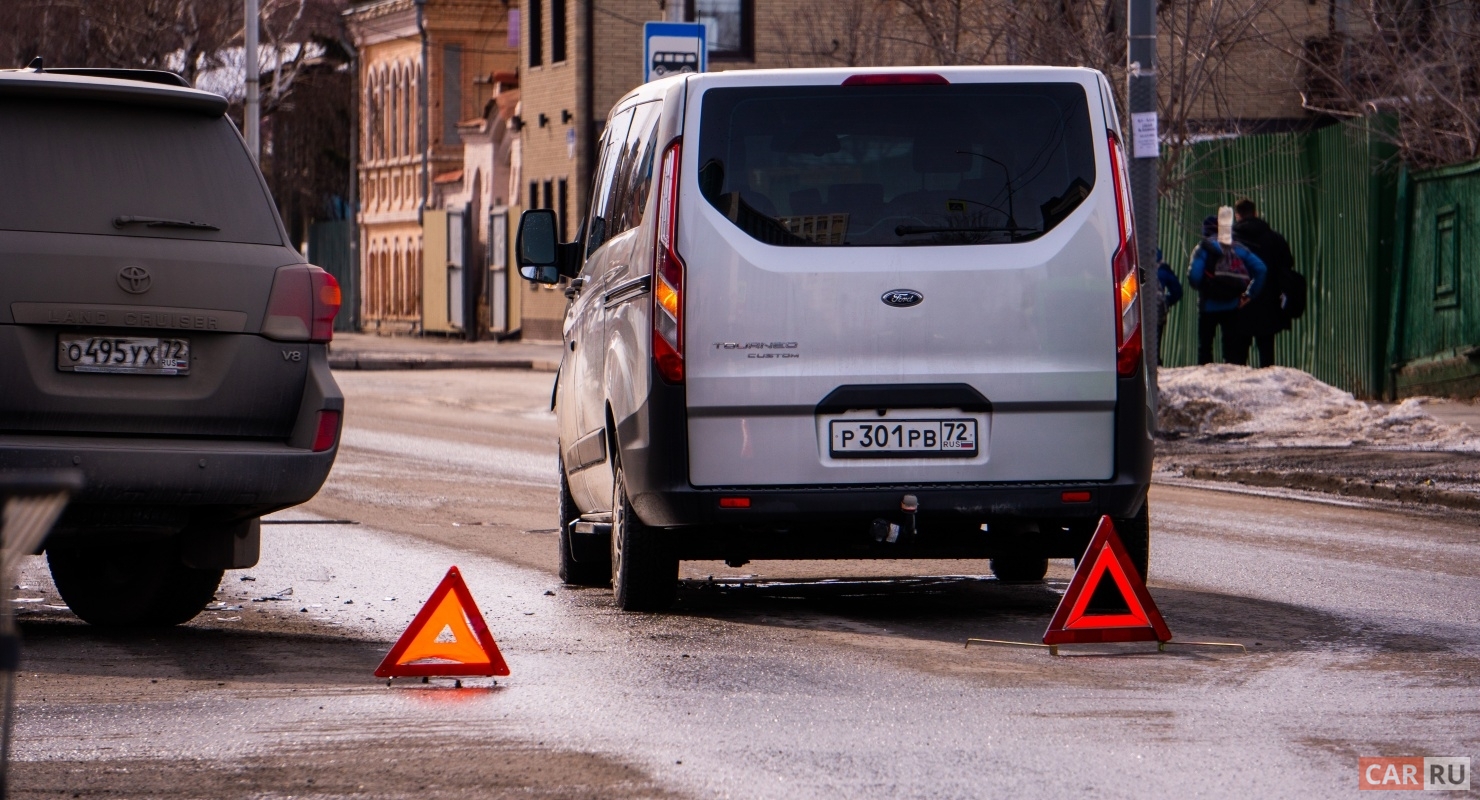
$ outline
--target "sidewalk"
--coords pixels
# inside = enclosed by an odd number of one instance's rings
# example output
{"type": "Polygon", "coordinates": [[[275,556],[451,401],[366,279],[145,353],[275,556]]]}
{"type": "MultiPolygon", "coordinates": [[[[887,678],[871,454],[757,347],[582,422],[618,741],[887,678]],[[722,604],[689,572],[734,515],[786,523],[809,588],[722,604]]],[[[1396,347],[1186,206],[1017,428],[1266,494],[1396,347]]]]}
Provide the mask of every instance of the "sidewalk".
{"type": "Polygon", "coordinates": [[[474,369],[509,369],[555,371],[560,363],[562,345],[557,342],[507,342],[485,341],[473,342],[437,336],[381,336],[372,334],[336,332],[329,346],[329,360],[332,370],[474,369]]]}

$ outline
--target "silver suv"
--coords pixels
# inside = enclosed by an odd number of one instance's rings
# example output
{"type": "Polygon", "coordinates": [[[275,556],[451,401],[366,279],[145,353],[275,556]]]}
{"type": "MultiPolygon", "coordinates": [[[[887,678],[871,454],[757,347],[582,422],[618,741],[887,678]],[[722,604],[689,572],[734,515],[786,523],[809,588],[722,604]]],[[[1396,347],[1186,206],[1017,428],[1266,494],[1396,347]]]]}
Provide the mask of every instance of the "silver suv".
{"type": "Polygon", "coordinates": [[[1148,555],[1149,412],[1134,234],[1119,126],[1105,77],[1087,68],[965,68],[741,71],[667,78],[638,88],[614,107],[602,139],[588,218],[576,243],[558,244],[550,211],[525,212],[518,245],[521,270],[531,281],[569,282],[564,355],[555,395],[561,463],[561,575],[575,584],[612,583],[623,609],[658,609],[673,600],[679,559],[987,557],[1004,580],[1041,580],[1049,557],[1080,556],[1100,514],[1111,515],[1143,575],[1148,555]]]}
{"type": "Polygon", "coordinates": [[[225,569],[252,566],[259,555],[259,515],[308,500],[321,488],[335,457],[344,400],[328,370],[326,348],[340,300],[337,283],[291,247],[262,177],[226,113],[225,98],[195,90],[171,73],[103,70],[0,71],[0,311],[0,470],[78,469],[86,484],[44,546],[62,599],[84,620],[99,625],[166,625],[187,621],[209,603],[225,569]]]}

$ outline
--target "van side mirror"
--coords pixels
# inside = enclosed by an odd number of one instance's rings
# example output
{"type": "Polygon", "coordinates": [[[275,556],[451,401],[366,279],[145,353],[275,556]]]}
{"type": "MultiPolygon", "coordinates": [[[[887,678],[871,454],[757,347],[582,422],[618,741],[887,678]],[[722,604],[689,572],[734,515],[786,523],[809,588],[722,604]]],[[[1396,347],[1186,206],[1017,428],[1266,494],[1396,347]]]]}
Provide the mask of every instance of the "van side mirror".
{"type": "Polygon", "coordinates": [[[516,254],[521,276],[528,281],[546,284],[557,284],[560,278],[559,259],[559,244],[556,232],[556,217],[554,211],[547,209],[532,209],[523,212],[517,234],[516,245],[516,254]]]}

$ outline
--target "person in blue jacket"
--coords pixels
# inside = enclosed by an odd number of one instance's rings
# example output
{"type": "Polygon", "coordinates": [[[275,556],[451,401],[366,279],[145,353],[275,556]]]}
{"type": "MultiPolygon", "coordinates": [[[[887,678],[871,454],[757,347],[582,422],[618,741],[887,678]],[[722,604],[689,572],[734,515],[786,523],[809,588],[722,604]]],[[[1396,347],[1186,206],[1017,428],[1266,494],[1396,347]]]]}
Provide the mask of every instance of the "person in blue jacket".
{"type": "Polygon", "coordinates": [[[1157,365],[1161,366],[1161,345],[1170,309],[1182,299],[1183,293],[1182,283],[1169,264],[1163,260],[1162,250],[1158,247],[1156,254],[1158,283],[1161,290],[1158,298],[1157,315],[1157,365]]]}
{"type": "Polygon", "coordinates": [[[1212,347],[1219,326],[1223,328],[1223,361],[1247,366],[1249,345],[1246,341],[1239,347],[1240,334],[1233,327],[1236,313],[1262,290],[1268,269],[1262,260],[1236,241],[1232,243],[1233,252],[1245,265],[1251,280],[1243,294],[1232,298],[1211,297],[1204,290],[1204,271],[1210,250],[1222,254],[1224,247],[1217,241],[1218,225],[1216,216],[1208,216],[1203,223],[1204,241],[1194,250],[1189,271],[1189,283],[1199,291],[1198,346],[1198,365],[1213,362],[1212,347]]]}

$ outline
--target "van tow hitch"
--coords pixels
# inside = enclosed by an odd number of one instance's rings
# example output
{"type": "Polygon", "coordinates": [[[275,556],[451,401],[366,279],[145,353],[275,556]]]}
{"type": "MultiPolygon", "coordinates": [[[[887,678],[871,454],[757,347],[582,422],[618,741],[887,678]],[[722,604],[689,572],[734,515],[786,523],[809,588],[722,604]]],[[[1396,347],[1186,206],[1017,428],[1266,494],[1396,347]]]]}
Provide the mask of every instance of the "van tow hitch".
{"type": "Polygon", "coordinates": [[[919,502],[917,497],[911,494],[907,494],[902,498],[900,509],[906,516],[908,535],[912,542],[916,540],[918,536],[916,513],[919,508],[919,502]]]}

